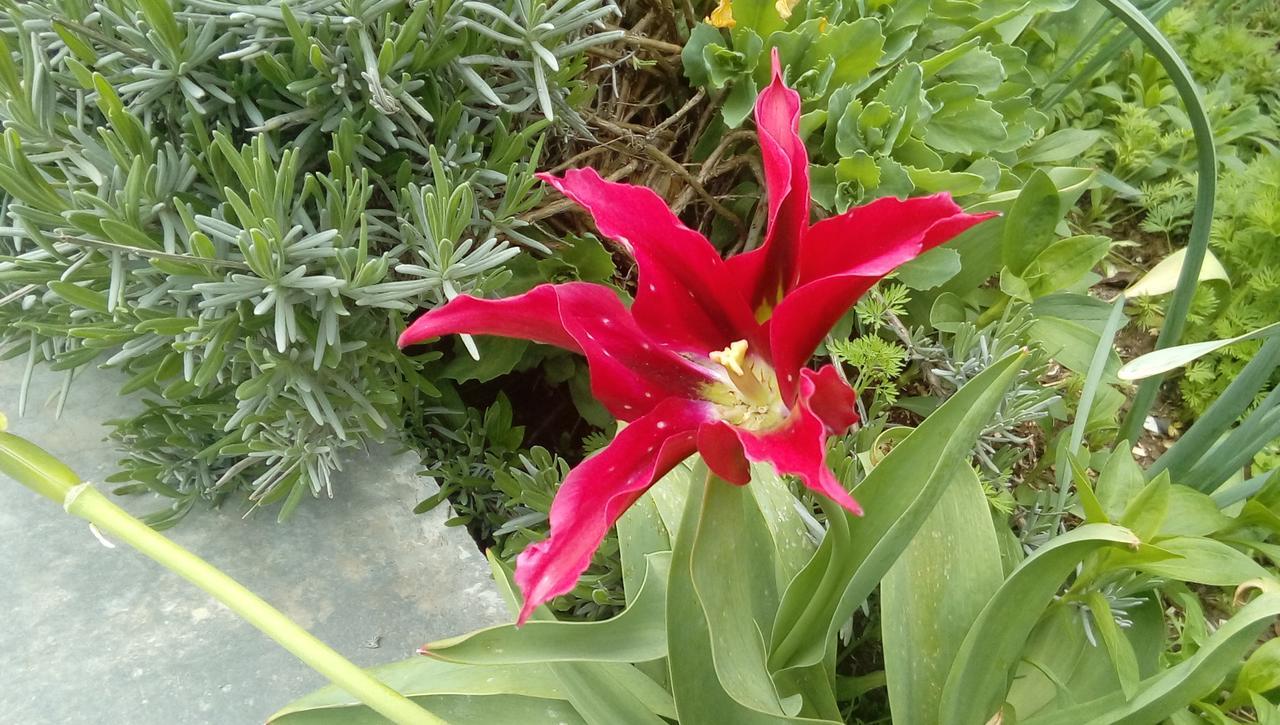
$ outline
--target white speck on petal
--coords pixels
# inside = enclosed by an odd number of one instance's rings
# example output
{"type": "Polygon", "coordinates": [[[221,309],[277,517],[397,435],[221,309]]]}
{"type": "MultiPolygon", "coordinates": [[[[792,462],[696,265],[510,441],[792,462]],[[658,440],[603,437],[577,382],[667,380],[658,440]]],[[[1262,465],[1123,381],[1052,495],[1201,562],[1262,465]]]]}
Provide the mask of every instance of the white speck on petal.
{"type": "Polygon", "coordinates": [[[664,429],[667,427],[667,423],[663,421],[659,421],[655,426],[659,429],[664,429]]]}

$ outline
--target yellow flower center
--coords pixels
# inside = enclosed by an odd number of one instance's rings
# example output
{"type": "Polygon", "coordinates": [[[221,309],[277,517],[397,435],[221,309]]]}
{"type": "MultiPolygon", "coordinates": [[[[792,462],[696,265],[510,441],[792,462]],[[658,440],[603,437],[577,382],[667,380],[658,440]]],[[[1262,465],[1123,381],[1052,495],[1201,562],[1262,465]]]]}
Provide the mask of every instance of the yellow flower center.
{"type": "Polygon", "coordinates": [[[748,355],[749,348],[747,340],[739,340],[732,343],[723,350],[710,353],[709,358],[724,370],[725,381],[708,384],[703,391],[704,397],[718,407],[722,419],[734,425],[756,430],[772,427],[782,421],[781,398],[774,370],[761,359],[748,355]]]}

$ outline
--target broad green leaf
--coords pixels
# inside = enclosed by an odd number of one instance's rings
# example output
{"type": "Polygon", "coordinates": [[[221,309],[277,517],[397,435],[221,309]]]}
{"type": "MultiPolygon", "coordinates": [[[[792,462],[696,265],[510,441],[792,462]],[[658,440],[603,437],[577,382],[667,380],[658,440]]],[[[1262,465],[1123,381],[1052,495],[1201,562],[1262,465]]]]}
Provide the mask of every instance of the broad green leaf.
{"type": "MultiPolygon", "coordinates": [[[[1097,347],[1100,335],[1089,323],[1049,316],[1041,316],[1030,326],[1029,339],[1039,345],[1054,359],[1070,370],[1082,375],[1087,375],[1092,363],[1093,354],[1097,347]]],[[[1114,378],[1120,367],[1118,356],[1113,352],[1108,355],[1107,364],[1103,371],[1104,379],[1114,378]]]]}
{"type": "Polygon", "coordinates": [[[1120,524],[1128,528],[1143,542],[1148,542],[1158,534],[1166,519],[1169,506],[1171,484],[1168,475],[1160,475],[1144,486],[1133,499],[1128,502],[1119,520],[1120,524]]]}
{"type": "Polygon", "coordinates": [[[912,289],[927,290],[939,286],[957,274],[961,268],[960,254],[951,249],[940,246],[898,267],[895,271],[897,279],[912,289]]]}
{"type": "Polygon", "coordinates": [[[1141,469],[1126,448],[1122,446],[1113,450],[1099,473],[1096,485],[1096,491],[1100,504],[1110,520],[1119,520],[1129,503],[1146,485],[1145,477],[1141,469]]]}
{"type": "Polygon", "coordinates": [[[1212,691],[1235,666],[1244,652],[1255,643],[1258,635],[1280,615],[1280,594],[1266,592],[1247,605],[1216,630],[1195,654],[1173,667],[1143,681],[1139,686],[1136,697],[1129,698],[1120,692],[1072,707],[1021,720],[1020,725],[1140,725],[1159,722],[1212,691]]]}
{"type": "Polygon", "coordinates": [[[707,23],[698,23],[692,30],[681,52],[684,74],[693,86],[703,86],[708,84],[710,80],[703,50],[708,46],[723,43],[723,37],[720,31],[707,23]]]}
{"type": "Polygon", "coordinates": [[[775,0],[732,0],[732,13],[736,25],[733,31],[735,37],[745,29],[749,29],[762,37],[779,30],[785,27],[786,23],[778,11],[775,0]]]}
{"type": "Polygon", "coordinates": [[[664,635],[666,583],[670,562],[670,552],[659,552],[646,556],[646,574],[634,601],[622,612],[607,620],[586,622],[530,621],[518,629],[513,625],[498,625],[425,645],[425,652],[436,659],[465,664],[508,664],[542,662],[644,662],[666,656],[664,635]]]}
{"type": "MultiPolygon", "coordinates": [[[[381,681],[442,717],[449,707],[438,709],[442,696],[460,696],[473,700],[476,711],[483,711],[486,702],[494,706],[495,715],[505,712],[518,712],[534,718],[531,722],[553,723],[556,716],[568,716],[571,722],[582,721],[565,701],[565,695],[557,680],[545,664],[493,666],[474,666],[443,662],[424,657],[416,657],[388,665],[373,668],[369,671],[381,681]],[[544,717],[539,717],[538,708],[551,711],[544,717]]],[[[337,686],[331,685],[296,700],[271,716],[269,721],[274,723],[382,723],[386,721],[337,686]]]]}
{"type": "Polygon", "coordinates": [[[1036,623],[1067,577],[1087,555],[1104,547],[1118,545],[1137,546],[1139,542],[1131,531],[1107,524],[1089,524],[1052,539],[1020,564],[982,611],[960,646],[944,687],[938,721],[944,725],[966,725],[986,722],[1000,707],[1008,688],[1010,672],[1036,623]]]}
{"type": "Polygon", "coordinates": [[[908,165],[906,169],[909,177],[919,192],[928,194],[942,192],[947,192],[955,196],[963,196],[977,192],[983,186],[984,178],[975,174],[963,172],[943,171],[916,168],[908,165]]]}
{"type": "Polygon", "coordinates": [[[800,515],[801,504],[791,492],[786,481],[781,478],[770,464],[753,464],[752,469],[752,478],[747,490],[752,494],[772,538],[777,566],[778,579],[777,588],[781,592],[786,585],[806,564],[816,549],[816,544],[810,536],[805,522],[800,515]]]}
{"type": "MultiPolygon", "coordinates": [[[[1141,278],[1122,293],[1128,298],[1134,298],[1167,294],[1175,289],[1186,254],[1186,248],[1180,248],[1155,265],[1141,278]]],[[[1203,282],[1216,280],[1230,283],[1228,273],[1218,259],[1213,255],[1212,251],[1206,250],[1205,257],[1197,280],[1203,282]]]]}
{"type": "MultiPolygon", "coordinates": [[[[823,87],[833,89],[863,83],[879,61],[885,40],[879,20],[873,17],[865,17],[854,21],[826,25],[824,21],[816,19],[806,21],[793,30],[769,34],[766,46],[778,48],[780,59],[789,69],[788,80],[810,69],[819,69],[831,65],[830,76],[823,87]]],[[[757,66],[756,81],[765,81],[768,63],[764,61],[757,66]]],[[[761,36],[766,36],[766,31],[760,31],[761,36]]],[[[735,18],[738,5],[735,1],[735,18]]]]}
{"type": "Polygon", "coordinates": [[[667,629],[671,685],[680,721],[688,723],[709,723],[722,722],[747,725],[780,725],[784,723],[826,723],[831,721],[796,718],[769,714],[743,705],[726,693],[716,672],[709,627],[692,577],[692,561],[708,474],[704,465],[698,464],[692,476],[692,485],[674,542],[671,574],[668,584],[668,611],[681,614],[667,618],[667,629]]]}
{"type": "Polygon", "coordinates": [[[783,669],[812,666],[821,662],[844,622],[869,595],[928,516],[956,467],[966,465],[973,443],[1016,376],[1023,357],[1017,353],[998,361],[973,379],[931,415],[877,466],[853,493],[867,511],[864,517],[852,517],[833,509],[828,515],[829,529],[813,558],[785,590],[773,631],[769,666],[775,673],[783,669]]]}
{"type": "Polygon", "coordinates": [[[628,606],[633,603],[641,589],[648,572],[647,556],[665,551],[669,552],[671,548],[670,536],[655,502],[651,496],[645,495],[636,500],[619,519],[616,525],[619,545],[625,595],[628,606]]]}
{"type": "Polygon", "coordinates": [[[990,101],[978,98],[978,89],[971,85],[944,81],[929,88],[927,92],[928,101],[937,109],[924,127],[924,141],[939,151],[965,154],[987,151],[1003,143],[1008,138],[1003,116],[996,110],[990,101]]]}
{"type": "Polygon", "coordinates": [[[1270,577],[1268,572],[1246,555],[1226,544],[1212,539],[1197,537],[1175,537],[1157,541],[1155,546],[1168,556],[1153,561],[1141,555],[1121,554],[1111,558],[1110,563],[1115,566],[1128,566],[1147,573],[1176,580],[1216,586],[1235,586],[1250,580],[1270,577]]]}
{"type": "Polygon", "coordinates": [[[1233,523],[1231,518],[1223,514],[1210,496],[1183,485],[1173,485],[1169,491],[1167,515],[1158,533],[1162,537],[1189,536],[1207,536],[1230,527],[1233,523]]]}
{"type": "Polygon", "coordinates": [[[666,691],[631,665],[612,663],[594,663],[590,665],[561,664],[547,665],[556,677],[573,707],[588,723],[605,722],[621,725],[667,725],[662,716],[675,718],[675,712],[666,691]]]}
{"type": "Polygon", "coordinates": [[[1011,208],[1004,226],[1001,249],[1004,265],[1015,274],[1022,275],[1039,253],[1050,245],[1057,236],[1055,231],[1063,212],[1060,194],[1052,179],[1043,171],[1038,170],[1031,176],[1011,208]]]}
{"type": "Polygon", "coordinates": [[[1249,701],[1251,695],[1265,694],[1280,687],[1280,639],[1270,639],[1255,650],[1243,664],[1237,677],[1232,694],[1224,705],[1229,708],[1245,706],[1249,701]]]}
{"type": "Polygon", "coordinates": [[[721,685],[726,693],[744,706],[778,716],[785,714],[766,664],[766,643],[778,600],[773,540],[753,496],[743,487],[730,484],[712,475],[707,478],[690,557],[693,586],[707,622],[714,665],[721,685]]]}
{"type": "MultiPolygon", "coordinates": [[[[662,725],[661,717],[675,717],[674,703],[669,693],[633,665],[625,662],[595,661],[565,661],[544,663],[560,684],[565,697],[588,722],[608,721],[636,725],[662,725]]],[[[518,595],[511,570],[500,562],[491,552],[486,552],[495,582],[512,612],[518,611],[518,595]]],[[[535,609],[525,627],[537,622],[556,622],[555,616],[545,604],[535,609]]],[[[666,558],[656,554],[655,559],[666,558]]]]}
{"type": "Polygon", "coordinates": [[[975,473],[969,466],[958,466],[931,514],[881,583],[881,622],[887,683],[893,722],[904,725],[933,723],[937,715],[942,689],[955,654],[965,634],[1004,578],[997,538],[987,500],[975,473]]]}
{"type": "Polygon", "coordinates": [[[1100,138],[1102,134],[1097,130],[1087,130],[1072,128],[1065,128],[1054,132],[1040,139],[1020,153],[1020,162],[1036,165],[1052,162],[1068,161],[1076,158],[1092,147],[1100,138]]]}
{"type": "Polygon", "coordinates": [[[1122,380],[1139,380],[1163,373],[1188,364],[1201,357],[1227,346],[1241,341],[1266,338],[1280,332],[1280,321],[1235,337],[1175,346],[1145,354],[1123,365],[1117,373],[1122,380]]]}
{"type": "Polygon", "coordinates": [[[1023,275],[1028,281],[1033,297],[1040,297],[1073,287],[1091,271],[1095,265],[1107,255],[1112,243],[1110,238],[1097,235],[1078,235],[1055,241],[1039,253],[1028,266],[1023,275]]]}
{"type": "MultiPolygon", "coordinates": [[[[518,723],[530,725],[589,725],[569,702],[515,695],[499,694],[486,696],[458,695],[440,695],[410,698],[415,702],[451,725],[491,725],[495,723],[518,723]]],[[[272,725],[386,725],[388,719],[363,706],[330,706],[281,714],[268,721],[272,725]]]]}
{"type": "MultiPolygon", "coordinates": [[[[1093,624],[1094,642],[1087,636],[1083,618],[1088,615],[1074,604],[1067,606],[1053,605],[1032,632],[1021,654],[1007,698],[1007,705],[1023,719],[1121,691],[1121,684],[1106,648],[1093,624]]],[[[1127,607],[1124,614],[1132,623],[1121,631],[1137,661],[1140,678],[1149,677],[1159,671],[1165,643],[1165,624],[1161,604],[1153,598],[1145,597],[1142,603],[1127,607]]]]}

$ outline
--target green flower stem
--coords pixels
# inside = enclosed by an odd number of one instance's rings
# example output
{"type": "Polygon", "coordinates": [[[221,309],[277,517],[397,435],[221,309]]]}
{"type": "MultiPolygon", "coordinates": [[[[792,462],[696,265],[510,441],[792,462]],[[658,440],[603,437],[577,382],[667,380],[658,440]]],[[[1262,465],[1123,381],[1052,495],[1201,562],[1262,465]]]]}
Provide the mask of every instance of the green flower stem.
{"type": "Polygon", "coordinates": [[[154,530],[112,502],[89,484],[83,483],[64,465],[37,446],[15,435],[0,432],[0,470],[42,495],[62,504],[67,512],[87,520],[103,533],[126,543],[208,593],[336,685],[394,723],[432,725],[444,722],[355,665],[279,611],[223,572],[154,530]]]}

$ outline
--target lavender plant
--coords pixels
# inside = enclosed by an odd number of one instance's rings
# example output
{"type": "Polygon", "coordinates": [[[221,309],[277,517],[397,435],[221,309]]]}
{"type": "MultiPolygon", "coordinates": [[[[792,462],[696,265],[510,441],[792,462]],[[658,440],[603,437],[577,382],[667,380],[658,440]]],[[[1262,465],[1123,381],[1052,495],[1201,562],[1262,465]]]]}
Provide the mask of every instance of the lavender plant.
{"type": "Polygon", "coordinates": [[[480,3],[312,0],[245,4],[205,0],[40,0],[0,6],[0,118],[5,128],[0,160],[0,341],[4,356],[65,371],[68,386],[88,364],[116,368],[129,375],[121,392],[145,395],[145,412],[117,423],[114,436],[126,445],[122,491],[149,489],[173,500],[151,523],[169,523],[199,500],[246,490],[256,506],[283,501],[282,518],[306,495],[331,495],[344,450],[389,435],[439,391],[436,360],[399,356],[393,344],[407,313],[466,292],[494,290],[510,281],[509,263],[524,250],[547,251],[523,216],[541,195],[532,177],[545,135],[581,132],[574,108],[584,95],[584,50],[619,37],[603,24],[617,9],[607,0],[480,3]]]}

